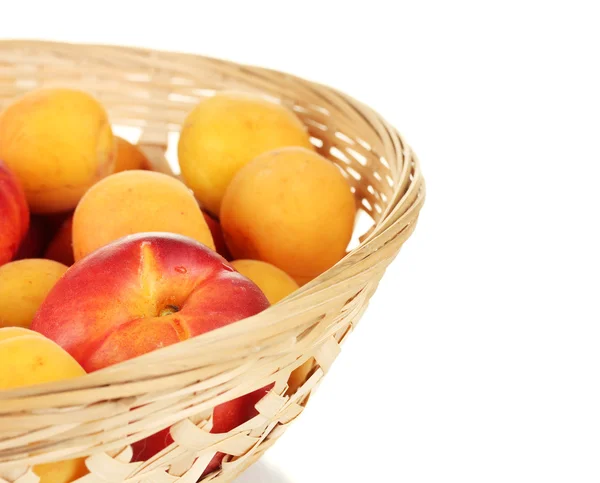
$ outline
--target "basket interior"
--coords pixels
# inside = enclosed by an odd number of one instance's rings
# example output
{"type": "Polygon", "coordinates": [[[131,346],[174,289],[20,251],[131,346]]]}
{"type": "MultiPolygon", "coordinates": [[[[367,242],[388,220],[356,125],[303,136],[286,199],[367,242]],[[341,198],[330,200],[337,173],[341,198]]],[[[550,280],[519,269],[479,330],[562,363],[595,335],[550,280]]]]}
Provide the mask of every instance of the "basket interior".
{"type": "Polygon", "coordinates": [[[173,54],[160,58],[160,52],[147,52],[147,66],[140,62],[139,52],[128,62],[127,55],[121,55],[117,58],[102,55],[103,48],[75,49],[66,56],[63,47],[61,52],[24,45],[19,51],[0,52],[0,111],[17,97],[33,89],[48,87],[69,87],[85,90],[98,98],[107,109],[116,133],[131,141],[161,146],[165,149],[167,160],[175,173],[179,172],[177,161],[177,144],[181,125],[186,116],[201,99],[214,95],[217,91],[232,90],[253,93],[290,107],[308,128],[312,142],[319,152],[335,163],[346,177],[357,200],[358,211],[355,235],[349,248],[355,248],[361,238],[382,218],[387,202],[392,198],[397,176],[384,156],[380,138],[364,139],[357,133],[365,131],[362,125],[371,121],[358,112],[348,112],[348,105],[332,102],[331,95],[326,99],[307,83],[299,92],[299,80],[290,76],[288,84],[281,82],[281,74],[265,70],[261,76],[244,72],[244,66],[197,58],[194,67],[190,69],[189,56],[178,54],[183,60],[179,64],[173,54]]]}

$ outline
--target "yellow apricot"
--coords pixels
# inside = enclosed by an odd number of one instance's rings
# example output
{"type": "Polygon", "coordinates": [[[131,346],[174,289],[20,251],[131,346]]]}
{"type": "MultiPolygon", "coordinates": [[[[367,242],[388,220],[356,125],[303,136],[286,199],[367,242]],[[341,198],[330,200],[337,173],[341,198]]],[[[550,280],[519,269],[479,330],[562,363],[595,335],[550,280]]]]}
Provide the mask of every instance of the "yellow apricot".
{"type": "Polygon", "coordinates": [[[34,335],[38,333],[22,327],[7,327],[5,328],[0,328],[0,343],[4,340],[21,336],[28,335],[34,335]]]}
{"type": "Polygon", "coordinates": [[[28,328],[35,314],[49,292],[66,271],[68,267],[60,263],[44,259],[23,259],[0,266],[0,327],[21,327],[28,328]]]}
{"type": "Polygon", "coordinates": [[[356,208],[356,204],[348,183],[336,166],[315,152],[300,148],[282,148],[259,156],[239,171],[230,184],[223,200],[220,218],[226,241],[234,258],[245,258],[266,261],[283,270],[302,285],[337,263],[344,255],[352,234],[356,208]]]}
{"type": "Polygon", "coordinates": [[[211,233],[200,208],[192,193],[182,182],[168,175],[151,171],[133,170],[111,175],[93,186],[84,196],[75,210],[72,231],[75,262],[99,248],[121,237],[142,232],[170,232],[190,237],[215,250],[211,233]]]}
{"type": "MultiPolygon", "coordinates": [[[[0,359],[3,365],[0,374],[0,390],[11,389],[83,376],[85,372],[82,368],[66,351],[49,339],[36,332],[21,328],[11,328],[0,328],[0,359]]],[[[54,462],[34,466],[33,470],[41,479],[41,483],[70,483],[88,472],[83,458],[54,462]]]]}
{"type": "Polygon", "coordinates": [[[251,280],[260,288],[272,305],[278,302],[299,288],[295,280],[282,270],[269,263],[256,260],[236,260],[230,263],[237,271],[251,280]]]}
{"type": "Polygon", "coordinates": [[[83,92],[70,89],[42,89],[28,93],[11,104],[0,116],[0,157],[22,182],[31,211],[35,213],[55,213],[73,209],[86,190],[96,182],[114,170],[115,143],[106,112],[94,98],[83,92]]]}
{"type": "Polygon", "coordinates": [[[313,368],[315,363],[314,359],[312,357],[302,365],[292,371],[288,380],[288,389],[285,395],[290,395],[295,393],[299,389],[301,385],[305,383],[308,375],[313,368]]]}
{"type": "Polygon", "coordinates": [[[278,104],[251,95],[222,93],[201,102],[188,116],[183,125],[178,146],[179,162],[184,180],[193,191],[203,207],[215,215],[219,214],[222,198],[228,185],[238,170],[257,156],[272,149],[288,146],[300,146],[313,149],[306,129],[293,112],[278,104]]]}
{"type": "Polygon", "coordinates": [[[146,157],[137,146],[120,137],[115,136],[117,149],[116,156],[116,161],[114,173],[130,170],[150,169],[150,163],[146,157]]]}
{"type": "Polygon", "coordinates": [[[70,483],[87,474],[88,470],[85,464],[85,458],[74,459],[35,465],[33,468],[34,473],[40,477],[40,483],[70,483]]]}
{"type": "Polygon", "coordinates": [[[78,377],[85,374],[83,368],[63,349],[53,341],[34,331],[28,329],[8,327],[0,329],[0,358],[3,362],[3,369],[0,373],[0,389],[12,389],[20,387],[78,377]]]}

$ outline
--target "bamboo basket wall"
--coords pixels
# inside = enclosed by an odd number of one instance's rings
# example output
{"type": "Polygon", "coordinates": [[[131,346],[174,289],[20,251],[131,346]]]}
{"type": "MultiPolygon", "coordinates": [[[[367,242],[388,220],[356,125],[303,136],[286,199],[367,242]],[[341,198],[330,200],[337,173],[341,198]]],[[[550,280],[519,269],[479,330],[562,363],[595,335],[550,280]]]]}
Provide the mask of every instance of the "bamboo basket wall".
{"type": "Polygon", "coordinates": [[[30,465],[88,455],[90,474],[77,481],[88,483],[144,483],[196,482],[217,450],[228,454],[221,471],[208,476],[207,480],[222,483],[231,481],[264,453],[299,415],[340,351],[340,346],[359,321],[386,268],[414,230],[424,198],[424,183],[417,159],[398,132],[369,107],[336,90],[283,73],[198,56],[130,48],[23,41],[0,41],[0,111],[16,97],[34,88],[57,86],[80,88],[92,93],[106,106],[113,124],[140,128],[140,142],[158,168],[167,170],[164,153],[186,116],[200,99],[222,89],[256,93],[290,106],[307,126],[318,150],[341,168],[352,186],[358,204],[375,223],[341,262],[278,304],[260,314],[215,331],[74,380],[0,392],[0,483],[33,483],[38,480],[30,465]],[[212,408],[275,381],[274,389],[257,404],[258,416],[227,434],[210,434],[212,408]],[[176,442],[148,461],[132,463],[130,444],[169,426],[176,442]],[[291,371],[314,357],[314,368],[297,391],[290,395],[286,384],[291,371]]]}

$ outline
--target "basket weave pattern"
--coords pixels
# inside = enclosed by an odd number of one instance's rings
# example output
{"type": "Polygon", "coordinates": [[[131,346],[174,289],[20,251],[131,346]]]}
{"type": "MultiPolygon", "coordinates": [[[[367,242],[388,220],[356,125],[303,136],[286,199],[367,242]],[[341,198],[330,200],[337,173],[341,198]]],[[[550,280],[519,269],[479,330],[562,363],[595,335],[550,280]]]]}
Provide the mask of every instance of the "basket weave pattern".
{"type": "Polygon", "coordinates": [[[226,458],[221,471],[207,478],[218,483],[230,482],[269,448],[298,416],[338,354],[342,343],[358,322],[387,266],[413,231],[424,199],[424,185],[417,159],[397,131],[370,108],[333,89],[283,73],[198,56],[119,47],[62,44],[27,41],[0,41],[0,111],[16,97],[34,88],[58,86],[84,89],[95,96],[106,106],[113,124],[140,128],[140,143],[158,169],[169,171],[164,159],[171,133],[177,133],[185,117],[200,99],[223,89],[257,93],[289,106],[307,126],[318,150],[341,168],[352,186],[358,205],[375,220],[372,228],[362,236],[361,243],[337,265],[267,311],[218,330],[74,380],[0,392],[0,483],[37,483],[31,465],[86,455],[90,474],[77,481],[88,483],[144,483],[196,482],[217,450],[232,456],[226,458]],[[276,387],[257,404],[259,415],[227,434],[210,434],[214,406],[273,383],[276,387]],[[175,443],[147,462],[131,463],[131,444],[170,425],[175,443]],[[286,386],[290,372],[312,358],[316,364],[306,381],[292,395],[286,386]]]}

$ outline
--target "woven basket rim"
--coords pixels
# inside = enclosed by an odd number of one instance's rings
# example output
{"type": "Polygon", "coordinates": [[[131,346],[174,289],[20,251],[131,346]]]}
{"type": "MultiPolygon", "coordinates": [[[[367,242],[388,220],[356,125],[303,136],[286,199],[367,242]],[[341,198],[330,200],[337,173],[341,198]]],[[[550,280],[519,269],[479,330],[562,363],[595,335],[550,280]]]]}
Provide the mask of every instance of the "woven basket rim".
{"type": "MultiPolygon", "coordinates": [[[[409,216],[416,218],[423,204],[425,196],[425,186],[418,159],[411,150],[414,173],[411,180],[414,190],[407,190],[399,200],[388,202],[385,215],[381,218],[367,238],[349,252],[339,263],[299,289],[287,298],[269,309],[269,313],[284,317],[290,305],[302,300],[307,293],[315,294],[332,279],[341,275],[346,267],[362,257],[368,255],[371,244],[377,239],[397,230],[409,216]],[[408,199],[409,205],[402,215],[394,219],[400,206],[405,205],[408,199]]],[[[174,355],[186,345],[193,345],[199,349],[237,335],[248,327],[255,326],[258,320],[264,317],[264,312],[225,327],[213,331],[132,359],[77,379],[43,384],[10,390],[0,390],[0,400],[35,396],[49,393],[81,389],[104,383],[107,374],[146,364],[163,355],[174,355]]],[[[68,47],[91,49],[119,48],[119,50],[152,56],[164,54],[214,62],[225,65],[234,64],[258,71],[282,74],[287,78],[299,80],[308,84],[318,86],[358,105],[377,118],[383,120],[374,110],[339,90],[292,74],[264,67],[260,67],[188,52],[184,53],[168,50],[97,43],[82,43],[28,39],[0,39],[0,50],[3,46],[24,47],[68,47]]],[[[406,230],[412,232],[414,225],[409,225],[398,232],[406,230]]],[[[401,135],[394,129],[394,133],[403,139],[401,135]]]]}

